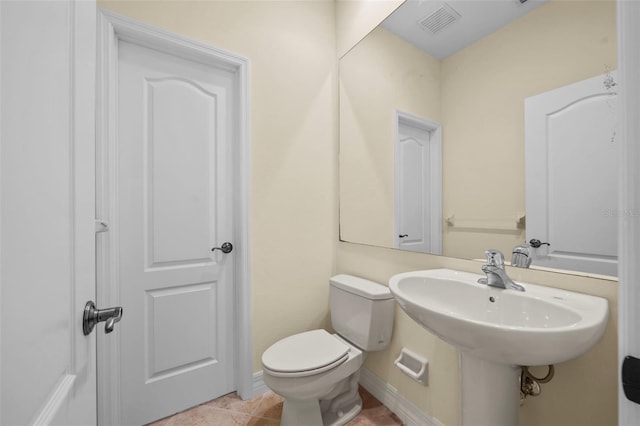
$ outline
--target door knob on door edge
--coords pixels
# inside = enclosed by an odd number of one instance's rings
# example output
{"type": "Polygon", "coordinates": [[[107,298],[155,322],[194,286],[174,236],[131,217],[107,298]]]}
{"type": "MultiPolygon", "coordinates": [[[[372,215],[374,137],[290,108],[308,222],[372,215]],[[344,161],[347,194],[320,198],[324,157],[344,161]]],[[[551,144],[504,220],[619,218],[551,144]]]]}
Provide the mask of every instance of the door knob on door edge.
{"type": "Polygon", "coordinates": [[[83,319],[83,331],[84,335],[89,335],[97,323],[105,321],[105,333],[107,334],[112,332],[116,323],[119,322],[123,314],[123,307],[115,307],[104,309],[97,309],[93,301],[89,301],[85,304],[83,319]]]}
{"type": "Polygon", "coordinates": [[[233,245],[229,242],[226,242],[222,244],[221,247],[215,247],[211,249],[212,252],[216,250],[219,250],[226,254],[230,253],[233,249],[233,245]]]}

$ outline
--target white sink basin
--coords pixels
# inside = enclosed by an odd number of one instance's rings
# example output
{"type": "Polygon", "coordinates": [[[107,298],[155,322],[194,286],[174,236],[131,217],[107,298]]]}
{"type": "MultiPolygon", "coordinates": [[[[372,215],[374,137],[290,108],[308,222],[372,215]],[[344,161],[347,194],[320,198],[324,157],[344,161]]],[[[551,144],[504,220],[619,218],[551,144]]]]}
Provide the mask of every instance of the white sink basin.
{"type": "Polygon", "coordinates": [[[497,363],[528,366],[553,364],[569,360],[583,354],[597,342],[604,332],[608,317],[608,302],[602,298],[532,284],[520,283],[526,288],[525,292],[500,289],[476,283],[483,275],[468,273],[445,269],[437,269],[404,273],[393,276],[389,283],[390,290],[401,307],[410,317],[434,334],[463,351],[478,358],[497,363]]]}

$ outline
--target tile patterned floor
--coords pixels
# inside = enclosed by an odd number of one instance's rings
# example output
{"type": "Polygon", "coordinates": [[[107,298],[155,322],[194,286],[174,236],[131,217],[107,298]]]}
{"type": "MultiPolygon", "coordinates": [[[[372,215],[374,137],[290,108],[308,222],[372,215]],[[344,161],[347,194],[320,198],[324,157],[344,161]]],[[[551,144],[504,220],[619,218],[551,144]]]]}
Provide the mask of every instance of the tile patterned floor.
{"type": "MultiPolygon", "coordinates": [[[[206,425],[219,426],[275,426],[279,425],[283,402],[282,398],[271,391],[250,400],[243,401],[234,393],[222,397],[150,424],[149,426],[202,426],[206,425]]],[[[402,425],[400,419],[383,405],[361,386],[360,392],[363,402],[363,409],[354,420],[348,423],[349,426],[395,426],[402,425]]]]}

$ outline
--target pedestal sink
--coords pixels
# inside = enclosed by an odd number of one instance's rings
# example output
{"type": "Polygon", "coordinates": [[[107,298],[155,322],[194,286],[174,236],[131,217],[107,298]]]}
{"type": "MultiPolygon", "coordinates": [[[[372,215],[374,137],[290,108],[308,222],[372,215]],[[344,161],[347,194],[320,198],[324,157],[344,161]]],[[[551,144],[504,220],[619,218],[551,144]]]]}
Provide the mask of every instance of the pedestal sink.
{"type": "Polygon", "coordinates": [[[429,331],[460,350],[462,387],[462,426],[516,426],[518,416],[520,366],[548,365],[566,361],[584,354],[601,338],[606,326],[608,315],[608,302],[603,298],[520,282],[525,288],[524,292],[494,288],[477,282],[483,275],[444,269],[436,269],[397,274],[390,279],[389,287],[399,305],[413,319],[429,331]]]}

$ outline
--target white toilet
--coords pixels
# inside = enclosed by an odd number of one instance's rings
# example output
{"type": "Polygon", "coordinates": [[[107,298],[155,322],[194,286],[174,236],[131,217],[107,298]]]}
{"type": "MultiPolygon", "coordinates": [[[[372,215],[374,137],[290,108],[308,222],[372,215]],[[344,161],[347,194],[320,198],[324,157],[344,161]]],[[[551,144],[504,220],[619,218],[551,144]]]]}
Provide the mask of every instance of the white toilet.
{"type": "Polygon", "coordinates": [[[263,378],[266,385],[284,398],[281,426],[334,426],[343,425],[355,417],[362,408],[362,402],[358,392],[359,372],[364,360],[365,352],[383,350],[389,346],[393,326],[394,300],[388,288],[379,284],[350,275],[338,275],[330,278],[330,308],[332,325],[338,334],[333,335],[322,329],[305,332],[282,339],[267,349],[262,356],[263,378]]]}

